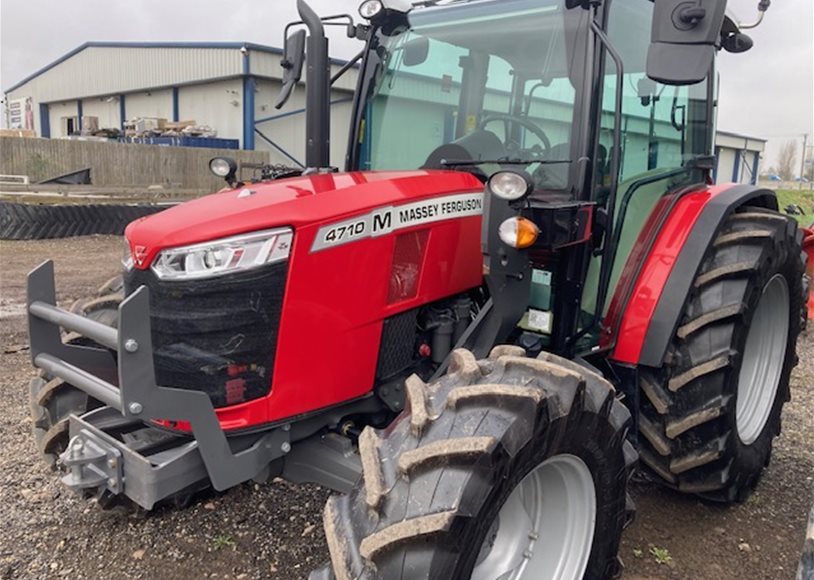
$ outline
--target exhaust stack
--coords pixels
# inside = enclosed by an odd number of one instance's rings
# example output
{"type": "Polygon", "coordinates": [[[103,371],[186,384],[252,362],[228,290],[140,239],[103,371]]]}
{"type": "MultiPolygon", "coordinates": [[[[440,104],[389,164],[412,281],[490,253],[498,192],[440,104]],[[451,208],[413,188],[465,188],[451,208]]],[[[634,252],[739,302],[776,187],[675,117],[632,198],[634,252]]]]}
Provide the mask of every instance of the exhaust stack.
{"type": "Polygon", "coordinates": [[[306,159],[305,166],[310,169],[330,168],[330,67],[328,43],[323,24],[316,13],[305,0],[298,0],[297,4],[300,17],[308,29],[309,33],[306,46],[306,159]]]}

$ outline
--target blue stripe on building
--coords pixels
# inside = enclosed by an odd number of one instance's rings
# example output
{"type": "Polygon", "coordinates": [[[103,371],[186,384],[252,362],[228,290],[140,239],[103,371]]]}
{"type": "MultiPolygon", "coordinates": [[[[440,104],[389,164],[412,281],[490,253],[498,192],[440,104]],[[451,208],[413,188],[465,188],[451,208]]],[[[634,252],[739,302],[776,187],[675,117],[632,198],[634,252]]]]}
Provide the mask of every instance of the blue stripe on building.
{"type": "Polygon", "coordinates": [[[243,80],[243,139],[242,148],[246,150],[255,150],[255,102],[256,80],[253,76],[245,76],[243,80]]]}
{"type": "Polygon", "coordinates": [[[741,150],[735,150],[735,154],[733,168],[732,181],[737,183],[739,181],[739,177],[741,164],[741,150]]]}
{"type": "Polygon", "coordinates": [[[713,182],[717,183],[718,172],[720,161],[720,154],[721,148],[717,145],[714,150],[714,155],[716,160],[715,165],[713,171],[713,182]]]}
{"type": "Polygon", "coordinates": [[[180,110],[179,95],[179,91],[178,87],[172,87],[172,108],[173,122],[180,122],[180,110]]]}
{"type": "Polygon", "coordinates": [[[41,103],[39,106],[40,114],[40,123],[41,125],[40,136],[44,138],[50,138],[51,133],[50,130],[50,114],[49,105],[45,103],[41,103]]]}

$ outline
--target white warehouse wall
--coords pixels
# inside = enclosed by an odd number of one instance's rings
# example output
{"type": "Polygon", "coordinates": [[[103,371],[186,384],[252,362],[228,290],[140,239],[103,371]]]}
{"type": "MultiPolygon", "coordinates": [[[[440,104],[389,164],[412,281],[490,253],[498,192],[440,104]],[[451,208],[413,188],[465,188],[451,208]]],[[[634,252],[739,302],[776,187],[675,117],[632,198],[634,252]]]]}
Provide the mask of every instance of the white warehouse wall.
{"type": "MultiPolygon", "coordinates": [[[[111,128],[120,128],[121,124],[120,115],[120,103],[118,95],[111,97],[103,97],[83,99],[83,117],[94,116],[98,118],[98,129],[111,128]]],[[[51,128],[53,134],[53,125],[51,128]]]]}
{"type": "Polygon", "coordinates": [[[241,74],[243,70],[243,56],[238,47],[217,47],[217,42],[208,48],[190,47],[166,47],[159,43],[153,46],[133,47],[123,43],[120,47],[108,42],[108,46],[85,46],[70,54],[49,68],[8,93],[10,98],[33,97],[36,102],[47,102],[60,101],[81,96],[86,97],[133,92],[154,87],[163,87],[197,82],[210,78],[222,78],[241,74]]]}
{"type": "Polygon", "coordinates": [[[721,147],[718,151],[718,155],[716,175],[716,181],[719,183],[728,183],[732,181],[735,161],[735,150],[729,148],[721,147]]]}
{"type": "Polygon", "coordinates": [[[172,119],[173,106],[172,89],[164,89],[144,92],[125,94],[125,113],[128,120],[140,117],[154,117],[172,119]]]}
{"type": "MultiPolygon", "coordinates": [[[[305,161],[305,114],[300,112],[295,114],[257,124],[257,128],[270,139],[302,163],[305,161]]],[[[301,85],[297,86],[285,106],[280,110],[275,109],[273,104],[280,90],[280,82],[262,79],[257,81],[257,90],[255,96],[255,119],[260,119],[302,111],[305,107],[305,88],[301,85]]],[[[330,162],[334,166],[344,170],[352,108],[352,103],[348,101],[333,105],[331,109],[331,133],[330,162]]],[[[255,149],[271,152],[271,163],[293,164],[290,160],[269,144],[259,135],[255,135],[255,149]]],[[[332,96],[332,100],[346,100],[352,98],[352,93],[334,90],[332,96]]]]}
{"type": "MultiPolygon", "coordinates": [[[[78,113],[77,101],[69,101],[60,103],[51,103],[49,106],[49,119],[51,134],[52,138],[66,137],[67,135],[63,130],[62,117],[75,117],[78,113]]],[[[37,131],[40,131],[41,126],[37,120],[37,131]]],[[[39,106],[34,109],[38,112],[39,106]]]]}
{"type": "MultiPolygon", "coordinates": [[[[200,125],[208,125],[217,131],[217,138],[240,139],[242,147],[243,127],[243,84],[241,79],[224,80],[204,84],[179,87],[179,121],[193,120],[200,125]]],[[[170,106],[170,121],[172,118],[172,110],[170,106]]]]}

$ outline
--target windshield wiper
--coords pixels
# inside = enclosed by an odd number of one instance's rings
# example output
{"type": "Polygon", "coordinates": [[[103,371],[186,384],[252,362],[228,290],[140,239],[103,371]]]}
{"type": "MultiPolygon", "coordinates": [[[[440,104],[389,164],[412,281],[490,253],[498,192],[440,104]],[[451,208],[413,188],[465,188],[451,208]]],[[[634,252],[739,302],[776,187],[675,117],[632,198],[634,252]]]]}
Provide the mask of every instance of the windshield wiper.
{"type": "Polygon", "coordinates": [[[552,160],[530,159],[512,159],[482,160],[451,160],[443,159],[438,163],[442,166],[470,166],[491,163],[509,165],[528,165],[537,163],[545,165],[552,164],[567,164],[573,162],[570,160],[552,160]]]}

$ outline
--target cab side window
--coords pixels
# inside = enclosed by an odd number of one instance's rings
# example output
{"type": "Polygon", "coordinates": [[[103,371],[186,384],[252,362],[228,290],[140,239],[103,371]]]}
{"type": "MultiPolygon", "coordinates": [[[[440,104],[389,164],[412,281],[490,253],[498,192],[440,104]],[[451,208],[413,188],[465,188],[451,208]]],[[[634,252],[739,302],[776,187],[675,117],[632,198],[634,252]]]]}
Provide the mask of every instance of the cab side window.
{"type": "MultiPolygon", "coordinates": [[[[682,168],[696,156],[710,154],[711,124],[707,118],[707,83],[703,82],[689,86],[667,86],[651,80],[645,75],[646,59],[649,43],[648,35],[637,34],[633,31],[649,30],[653,11],[652,1],[644,0],[614,0],[611,5],[608,26],[608,37],[622,58],[624,67],[623,82],[622,135],[619,182],[621,194],[625,185],[649,172],[682,168]]],[[[605,162],[609,164],[614,124],[614,101],[619,80],[612,60],[609,57],[604,80],[601,147],[608,151],[605,162]]],[[[598,175],[608,175],[609,165],[597,171],[598,175]]]]}
{"type": "Polygon", "coordinates": [[[594,198],[601,204],[607,204],[612,175],[614,113],[617,88],[622,82],[621,139],[619,153],[619,178],[614,215],[614,227],[620,228],[618,244],[602,257],[594,259],[589,268],[582,304],[583,311],[593,313],[596,308],[596,292],[602,260],[612,260],[609,296],[605,303],[606,310],[625,264],[649,216],[662,196],[678,188],[701,180],[701,173],[689,162],[697,156],[711,154],[712,120],[708,118],[707,81],[689,86],[667,86],[651,80],[646,76],[646,59],[650,38],[641,30],[650,30],[654,4],[649,0],[613,0],[610,5],[607,35],[622,59],[623,73],[620,80],[613,58],[606,54],[599,141],[594,158],[594,198]]]}

